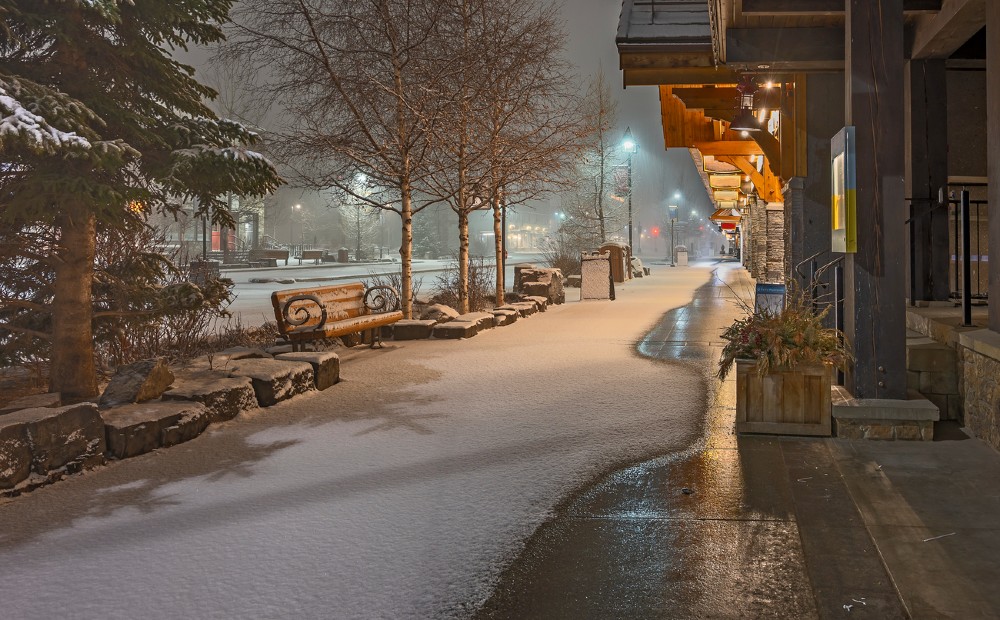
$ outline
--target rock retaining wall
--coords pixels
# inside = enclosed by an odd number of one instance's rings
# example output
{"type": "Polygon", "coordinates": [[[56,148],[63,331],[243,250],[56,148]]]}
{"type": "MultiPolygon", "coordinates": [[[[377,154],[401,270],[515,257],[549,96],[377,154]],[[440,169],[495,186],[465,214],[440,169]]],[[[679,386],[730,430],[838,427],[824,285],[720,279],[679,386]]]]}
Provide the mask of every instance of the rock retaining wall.
{"type": "Polygon", "coordinates": [[[1000,450],[1000,334],[986,329],[962,333],[959,337],[958,355],[961,369],[960,388],[964,403],[964,423],[975,435],[988,443],[996,449],[1000,450]]]}

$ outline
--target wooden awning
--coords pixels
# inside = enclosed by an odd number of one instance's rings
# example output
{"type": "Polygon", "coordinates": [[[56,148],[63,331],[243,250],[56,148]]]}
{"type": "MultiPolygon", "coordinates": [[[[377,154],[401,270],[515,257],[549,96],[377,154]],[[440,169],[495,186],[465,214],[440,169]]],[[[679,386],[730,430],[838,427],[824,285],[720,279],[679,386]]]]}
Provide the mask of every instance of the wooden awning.
{"type": "Polygon", "coordinates": [[[709,219],[717,224],[728,223],[739,225],[742,217],[740,213],[737,209],[729,208],[719,208],[710,217],[709,219]]]}
{"type": "MultiPolygon", "coordinates": [[[[713,170],[702,159],[731,165],[753,184],[759,197],[768,202],[782,202],[781,188],[788,178],[809,175],[806,145],[806,86],[809,72],[843,71],[846,46],[844,0],[624,0],[616,39],[624,86],[658,85],[665,148],[689,148],[710,195],[716,190],[709,178],[713,170]],[[741,133],[728,129],[735,116],[738,80],[748,73],[761,88],[754,96],[753,107],[758,118],[772,121],[772,131],[741,133]]],[[[914,58],[946,58],[985,25],[984,8],[988,0],[902,0],[908,31],[906,56],[914,58]]]]}

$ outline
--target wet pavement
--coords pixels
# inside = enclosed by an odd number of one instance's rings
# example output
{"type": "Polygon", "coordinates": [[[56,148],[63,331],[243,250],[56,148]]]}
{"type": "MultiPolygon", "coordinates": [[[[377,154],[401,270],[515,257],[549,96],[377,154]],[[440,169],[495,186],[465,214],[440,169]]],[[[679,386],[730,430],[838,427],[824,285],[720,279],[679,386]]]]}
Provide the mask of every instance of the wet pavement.
{"type": "Polygon", "coordinates": [[[639,354],[662,360],[668,373],[673,364],[695,365],[705,372],[706,404],[703,440],[684,454],[672,454],[618,471],[574,497],[531,538],[477,616],[481,618],[739,618],[762,617],[801,618],[853,617],[890,618],[907,616],[825,441],[767,437],[737,437],[734,433],[735,400],[734,378],[722,384],[712,376],[721,348],[720,331],[740,312],[736,297],[748,298],[752,293],[744,271],[721,269],[715,279],[700,289],[690,305],[669,312],[637,348],[639,354]]]}

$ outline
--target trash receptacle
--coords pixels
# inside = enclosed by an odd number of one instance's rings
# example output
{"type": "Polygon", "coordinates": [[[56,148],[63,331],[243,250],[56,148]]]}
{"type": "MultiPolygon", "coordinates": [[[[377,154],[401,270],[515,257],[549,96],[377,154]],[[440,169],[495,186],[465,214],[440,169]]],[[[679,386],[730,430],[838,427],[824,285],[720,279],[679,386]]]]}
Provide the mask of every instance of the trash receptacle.
{"type": "Polygon", "coordinates": [[[349,251],[345,248],[340,248],[337,252],[337,263],[345,263],[349,262],[349,251]]]}
{"type": "Polygon", "coordinates": [[[585,253],[581,255],[581,300],[588,300],[615,299],[614,280],[612,276],[611,255],[607,253],[596,253],[585,253]]]}
{"type": "Polygon", "coordinates": [[[600,246],[599,251],[602,253],[608,253],[611,267],[612,276],[615,282],[623,282],[631,277],[631,255],[630,248],[627,244],[614,242],[608,242],[600,246]]]}
{"type": "Polygon", "coordinates": [[[686,247],[687,246],[679,245],[675,247],[676,261],[677,266],[688,266],[689,263],[688,258],[688,251],[686,247]]]}

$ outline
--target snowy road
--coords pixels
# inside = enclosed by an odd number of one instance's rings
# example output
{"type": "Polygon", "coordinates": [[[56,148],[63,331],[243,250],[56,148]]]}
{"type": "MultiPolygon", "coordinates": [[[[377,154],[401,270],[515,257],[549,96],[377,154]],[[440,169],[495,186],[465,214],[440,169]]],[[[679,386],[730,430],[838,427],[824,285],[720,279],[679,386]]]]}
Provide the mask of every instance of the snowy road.
{"type": "Polygon", "coordinates": [[[687,304],[696,288],[710,279],[710,268],[671,269],[653,266],[653,275],[619,287],[616,302],[572,302],[467,341],[390,342],[383,351],[353,350],[343,354],[342,384],[217,426],[195,441],[108,466],[0,504],[0,583],[4,583],[3,618],[430,618],[467,616],[487,597],[501,570],[517,555],[527,537],[576,491],[609,469],[686,447],[699,437],[704,394],[703,375],[688,367],[640,358],[634,347],[668,309],[687,304]]]}
{"type": "MultiPolygon", "coordinates": [[[[225,270],[222,275],[233,280],[235,299],[228,309],[245,325],[259,325],[266,321],[274,321],[270,295],[275,290],[327,285],[347,281],[368,280],[373,273],[400,273],[400,263],[354,263],[346,264],[332,263],[296,265],[293,259],[292,265],[266,269],[245,269],[225,270]],[[250,279],[266,281],[252,283],[250,279]]],[[[415,286],[419,284],[418,295],[427,296],[433,292],[438,277],[454,263],[450,260],[415,260],[413,264],[415,286]]],[[[544,258],[538,253],[511,254],[504,274],[509,287],[513,281],[514,265],[520,262],[544,264],[544,258]]],[[[494,263],[488,263],[492,270],[494,263]]]]}

